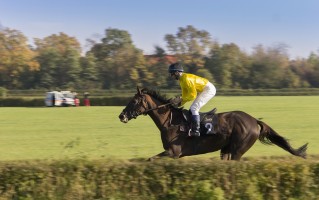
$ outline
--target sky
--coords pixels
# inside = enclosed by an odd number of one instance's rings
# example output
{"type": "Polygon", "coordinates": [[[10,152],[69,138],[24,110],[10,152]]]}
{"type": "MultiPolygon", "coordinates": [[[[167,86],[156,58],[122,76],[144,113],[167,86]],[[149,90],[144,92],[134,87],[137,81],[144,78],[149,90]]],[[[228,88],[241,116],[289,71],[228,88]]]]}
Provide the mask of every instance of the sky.
{"type": "Polygon", "coordinates": [[[281,44],[287,45],[287,51],[290,58],[307,58],[311,52],[319,54],[319,0],[0,0],[0,22],[1,26],[21,31],[29,40],[30,45],[35,37],[42,39],[48,36],[62,32],[72,37],[76,37],[81,44],[84,51],[88,49],[87,39],[100,40],[105,34],[105,29],[112,28],[128,31],[131,36],[135,46],[140,49],[146,54],[153,54],[157,45],[167,50],[164,38],[166,34],[176,34],[179,27],[184,27],[191,25],[199,30],[204,30],[210,33],[212,39],[222,44],[235,43],[245,52],[250,53],[254,46],[262,44],[266,47],[271,47],[281,44]]]}

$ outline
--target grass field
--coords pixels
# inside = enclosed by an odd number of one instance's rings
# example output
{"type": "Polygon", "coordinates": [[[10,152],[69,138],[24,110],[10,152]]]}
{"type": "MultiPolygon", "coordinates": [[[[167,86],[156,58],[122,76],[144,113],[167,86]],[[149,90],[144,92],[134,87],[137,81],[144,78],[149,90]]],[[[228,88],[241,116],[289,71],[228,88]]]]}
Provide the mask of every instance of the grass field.
{"type": "MultiPolygon", "coordinates": [[[[141,116],[125,125],[119,121],[118,116],[124,107],[91,107],[47,108],[12,108],[4,107],[0,108],[0,161],[17,160],[28,160],[75,159],[79,158],[98,159],[104,158],[115,159],[147,158],[163,151],[159,133],[155,125],[148,116],[141,116]]],[[[242,110],[257,118],[260,118],[283,136],[289,139],[293,147],[298,147],[309,141],[308,154],[319,154],[319,130],[318,126],[319,112],[319,96],[277,96],[267,97],[263,96],[247,97],[223,97],[217,96],[201,110],[206,111],[213,107],[217,107],[219,112],[235,110],[242,110]]],[[[263,145],[258,141],[243,157],[270,156],[291,156],[289,153],[276,146],[263,145]]],[[[219,157],[219,152],[214,152],[200,157],[219,157]]]]}

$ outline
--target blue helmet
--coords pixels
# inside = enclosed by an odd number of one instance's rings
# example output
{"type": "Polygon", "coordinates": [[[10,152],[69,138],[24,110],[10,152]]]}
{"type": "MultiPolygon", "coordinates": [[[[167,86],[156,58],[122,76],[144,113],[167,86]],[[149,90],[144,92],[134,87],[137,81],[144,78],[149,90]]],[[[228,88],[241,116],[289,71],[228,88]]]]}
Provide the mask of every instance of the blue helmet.
{"type": "Polygon", "coordinates": [[[175,64],[171,64],[169,67],[168,71],[169,73],[173,73],[177,71],[179,72],[183,72],[183,70],[184,72],[183,67],[181,63],[173,63],[175,64]]]}

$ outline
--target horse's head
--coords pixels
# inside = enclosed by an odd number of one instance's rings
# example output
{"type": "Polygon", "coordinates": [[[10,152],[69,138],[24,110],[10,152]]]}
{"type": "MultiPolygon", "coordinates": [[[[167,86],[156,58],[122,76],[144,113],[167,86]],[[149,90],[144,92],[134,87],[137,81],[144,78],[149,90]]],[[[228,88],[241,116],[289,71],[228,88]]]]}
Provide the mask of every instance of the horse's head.
{"type": "Polygon", "coordinates": [[[142,114],[146,114],[146,112],[148,109],[148,105],[146,100],[146,96],[142,91],[142,90],[137,87],[137,93],[127,105],[124,109],[119,116],[121,122],[126,123],[133,118],[135,119],[138,116],[142,114]]]}

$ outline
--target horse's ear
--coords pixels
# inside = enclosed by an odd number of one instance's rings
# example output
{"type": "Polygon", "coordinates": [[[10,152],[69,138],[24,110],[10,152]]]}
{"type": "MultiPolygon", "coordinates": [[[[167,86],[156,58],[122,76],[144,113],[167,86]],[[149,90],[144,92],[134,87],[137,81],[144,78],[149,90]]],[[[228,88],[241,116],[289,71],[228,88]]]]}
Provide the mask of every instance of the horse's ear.
{"type": "Polygon", "coordinates": [[[140,96],[142,93],[141,89],[137,86],[137,91],[140,96]]]}

